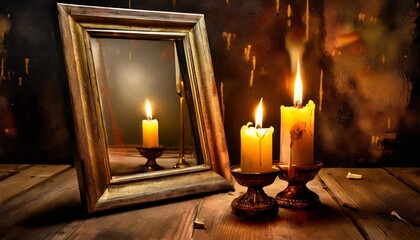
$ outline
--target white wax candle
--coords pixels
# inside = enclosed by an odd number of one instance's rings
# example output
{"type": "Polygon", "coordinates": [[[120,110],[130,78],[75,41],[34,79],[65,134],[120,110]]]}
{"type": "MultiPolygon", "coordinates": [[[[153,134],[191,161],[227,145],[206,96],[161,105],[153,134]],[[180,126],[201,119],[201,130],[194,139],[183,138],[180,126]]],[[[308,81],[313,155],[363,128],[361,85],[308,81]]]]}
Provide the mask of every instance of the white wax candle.
{"type": "Polygon", "coordinates": [[[253,123],[249,123],[241,128],[240,134],[241,138],[241,157],[240,164],[242,172],[254,173],[267,172],[271,171],[272,167],[272,136],[274,129],[273,127],[267,128],[262,128],[262,99],[261,99],[256,115],[256,127],[251,126],[253,123]]]}
{"type": "Polygon", "coordinates": [[[143,140],[143,147],[158,147],[159,145],[159,137],[158,122],[156,119],[152,119],[151,107],[149,102],[147,99],[146,104],[146,114],[148,119],[144,120],[142,120],[143,140]]]}

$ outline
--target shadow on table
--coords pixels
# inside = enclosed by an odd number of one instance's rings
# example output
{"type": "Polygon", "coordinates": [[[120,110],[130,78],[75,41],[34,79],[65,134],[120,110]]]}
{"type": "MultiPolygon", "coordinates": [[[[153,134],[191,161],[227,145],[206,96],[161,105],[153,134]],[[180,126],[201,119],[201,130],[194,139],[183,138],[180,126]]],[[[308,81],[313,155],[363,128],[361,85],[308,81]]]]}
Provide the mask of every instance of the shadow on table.
{"type": "Polygon", "coordinates": [[[83,219],[85,215],[80,201],[64,201],[66,202],[54,203],[50,205],[41,206],[39,209],[34,210],[31,214],[27,214],[20,222],[20,224],[26,227],[34,227],[32,228],[40,227],[51,226],[70,222],[79,219],[83,219]]]}

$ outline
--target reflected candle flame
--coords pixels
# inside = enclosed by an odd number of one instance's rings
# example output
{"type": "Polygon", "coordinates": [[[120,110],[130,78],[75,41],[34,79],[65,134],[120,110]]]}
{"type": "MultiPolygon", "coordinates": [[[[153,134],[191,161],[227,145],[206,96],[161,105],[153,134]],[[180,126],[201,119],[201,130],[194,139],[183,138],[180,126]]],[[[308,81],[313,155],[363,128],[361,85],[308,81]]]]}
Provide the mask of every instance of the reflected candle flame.
{"type": "Polygon", "coordinates": [[[257,108],[255,116],[256,121],[255,123],[255,127],[258,128],[262,128],[262,119],[263,113],[262,102],[263,98],[262,97],[257,108]]]}
{"type": "Polygon", "coordinates": [[[148,99],[146,101],[146,115],[148,120],[152,120],[152,111],[150,103],[148,99]]]}
{"type": "Polygon", "coordinates": [[[298,57],[297,66],[297,71],[294,86],[294,106],[297,107],[301,107],[302,105],[302,95],[303,89],[301,76],[300,71],[300,61],[298,57]]]}

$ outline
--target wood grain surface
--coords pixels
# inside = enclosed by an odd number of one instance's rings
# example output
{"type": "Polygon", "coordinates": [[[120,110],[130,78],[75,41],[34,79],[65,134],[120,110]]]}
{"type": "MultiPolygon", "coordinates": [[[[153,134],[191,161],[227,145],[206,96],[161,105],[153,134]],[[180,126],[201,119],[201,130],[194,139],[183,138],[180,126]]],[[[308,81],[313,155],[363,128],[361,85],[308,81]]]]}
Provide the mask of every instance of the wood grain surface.
{"type": "Polygon", "coordinates": [[[360,168],[356,169],[334,168],[326,169],[322,169],[319,175],[322,180],[328,188],[331,194],[335,197],[345,213],[349,216],[359,228],[366,239],[420,239],[420,232],[414,228],[402,222],[391,216],[391,212],[395,211],[402,217],[416,226],[420,226],[420,194],[404,183],[390,174],[384,169],[374,169],[360,168]],[[345,177],[349,171],[363,176],[362,180],[350,180],[345,177]]]}
{"type": "MultiPolygon", "coordinates": [[[[80,199],[75,169],[71,168],[43,182],[12,197],[0,205],[0,239],[198,239],[202,240],[209,239],[376,239],[419,239],[420,231],[391,216],[391,211],[397,211],[399,215],[412,224],[419,226],[420,222],[419,193],[400,179],[404,177],[414,183],[418,183],[417,169],[362,169],[328,168],[322,169],[316,178],[308,183],[308,187],[320,196],[320,204],[311,209],[292,209],[280,208],[278,216],[267,218],[255,218],[238,217],[232,214],[230,206],[232,200],[245,192],[246,188],[236,184],[234,192],[222,193],[163,201],[93,214],[85,215],[80,199]],[[362,174],[363,180],[350,180],[345,177],[348,172],[362,174]],[[197,220],[201,224],[193,224],[197,220]],[[393,175],[398,174],[398,178],[393,175]]],[[[287,182],[277,179],[273,184],[264,188],[265,192],[270,196],[274,196],[286,187],[287,182]]],[[[12,176],[25,175],[23,171],[12,176]]],[[[4,179],[1,184],[8,179],[4,179]]]]}

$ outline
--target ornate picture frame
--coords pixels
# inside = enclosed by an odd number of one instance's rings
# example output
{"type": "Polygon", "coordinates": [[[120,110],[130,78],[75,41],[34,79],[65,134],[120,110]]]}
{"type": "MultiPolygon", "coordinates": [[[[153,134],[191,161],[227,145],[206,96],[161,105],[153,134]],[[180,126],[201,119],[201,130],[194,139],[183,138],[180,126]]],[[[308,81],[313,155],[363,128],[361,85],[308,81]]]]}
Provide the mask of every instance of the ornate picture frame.
{"type": "Polygon", "coordinates": [[[88,213],[138,204],[147,203],[186,196],[216,192],[233,190],[229,169],[229,160],[221,115],[206,31],[204,16],[200,14],[165,12],[75,5],[58,3],[59,22],[66,68],[70,92],[77,144],[77,152],[75,162],[81,197],[88,213]],[[112,178],[107,151],[107,146],[94,61],[92,55],[90,37],[141,39],[170,40],[175,42],[182,76],[186,81],[186,98],[191,104],[194,113],[192,125],[198,134],[196,140],[202,159],[202,163],[187,168],[130,175],[122,178],[112,178]]]}

